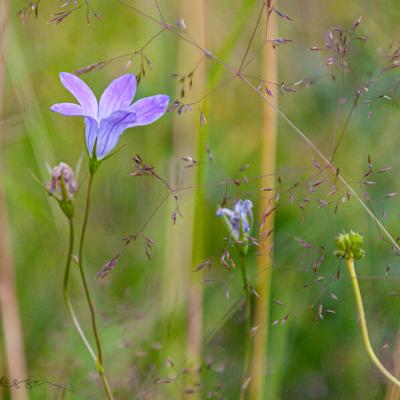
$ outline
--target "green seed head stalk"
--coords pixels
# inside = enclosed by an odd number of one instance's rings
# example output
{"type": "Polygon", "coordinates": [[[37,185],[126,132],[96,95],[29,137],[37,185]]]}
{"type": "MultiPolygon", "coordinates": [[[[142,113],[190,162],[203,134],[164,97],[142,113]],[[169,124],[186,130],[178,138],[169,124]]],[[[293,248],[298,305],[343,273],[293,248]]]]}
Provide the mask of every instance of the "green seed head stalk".
{"type": "Polygon", "coordinates": [[[373,348],[370,340],[363,302],[361,293],[355,268],[354,261],[361,258],[365,255],[365,251],[361,247],[363,243],[363,237],[359,234],[351,230],[349,233],[344,232],[338,235],[335,239],[337,249],[334,254],[341,259],[345,259],[351,280],[359,318],[360,327],[365,349],[372,362],[379,371],[391,382],[398,387],[400,387],[400,381],[388,371],[378,358],[373,348]]]}

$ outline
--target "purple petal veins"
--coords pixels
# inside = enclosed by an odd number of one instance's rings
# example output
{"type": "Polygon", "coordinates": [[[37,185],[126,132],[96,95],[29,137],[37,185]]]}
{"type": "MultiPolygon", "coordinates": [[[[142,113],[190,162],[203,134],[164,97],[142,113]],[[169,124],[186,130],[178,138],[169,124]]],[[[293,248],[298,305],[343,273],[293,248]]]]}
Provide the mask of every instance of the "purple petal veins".
{"type": "Polygon", "coordinates": [[[102,95],[98,104],[95,96],[87,84],[75,75],[68,73],[60,73],[60,79],[65,88],[71,92],[80,104],[66,103],[60,103],[52,105],[51,110],[66,116],[83,116],[85,121],[86,143],[90,157],[95,156],[99,159],[103,158],[113,150],[117,144],[121,135],[126,129],[136,126],[152,124],[166,112],[170,98],[166,95],[157,95],[141,99],[131,104],[135,95],[137,84],[136,77],[132,74],[125,74],[111,82],[102,95]],[[96,142],[96,154],[93,153],[96,142]]]}
{"type": "Polygon", "coordinates": [[[138,100],[132,105],[128,109],[129,111],[134,112],[137,116],[137,121],[135,124],[135,126],[151,124],[161,117],[165,113],[169,103],[169,96],[163,95],[157,95],[138,100]]]}
{"type": "Polygon", "coordinates": [[[85,120],[85,126],[86,144],[89,155],[92,156],[93,154],[94,146],[97,136],[98,136],[99,128],[98,122],[94,119],[90,117],[85,117],[84,122],[85,120]]]}
{"type": "Polygon", "coordinates": [[[97,138],[97,154],[98,158],[102,158],[115,148],[119,140],[120,135],[128,128],[134,124],[136,120],[136,115],[133,113],[125,111],[116,111],[108,117],[101,120],[100,125],[99,132],[97,138]]]}
{"type": "Polygon", "coordinates": [[[122,110],[128,107],[132,102],[136,92],[136,88],[137,84],[135,76],[131,74],[125,74],[111,82],[109,86],[105,90],[102,95],[100,99],[99,106],[99,118],[104,118],[110,116],[113,112],[118,110],[122,110]]]}
{"type": "Polygon", "coordinates": [[[76,76],[72,74],[64,72],[60,74],[60,79],[65,88],[70,91],[72,95],[76,98],[84,111],[84,115],[92,117],[96,119],[97,118],[98,108],[97,100],[91,89],[89,87],[85,82],[76,76]]]}

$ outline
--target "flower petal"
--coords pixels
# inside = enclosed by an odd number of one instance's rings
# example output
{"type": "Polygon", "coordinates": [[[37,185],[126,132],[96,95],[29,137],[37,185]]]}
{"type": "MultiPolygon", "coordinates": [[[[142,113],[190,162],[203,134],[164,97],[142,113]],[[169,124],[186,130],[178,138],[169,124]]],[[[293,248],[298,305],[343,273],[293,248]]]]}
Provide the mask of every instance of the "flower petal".
{"type": "Polygon", "coordinates": [[[83,108],[79,105],[72,103],[57,103],[59,104],[54,104],[50,109],[55,112],[59,113],[66,116],[84,116],[85,114],[83,108]]]}
{"type": "Polygon", "coordinates": [[[99,159],[103,158],[115,148],[122,133],[128,128],[134,125],[136,120],[136,116],[133,112],[119,110],[114,112],[108,117],[101,120],[100,125],[98,136],[96,150],[98,160],[99,159]]]}
{"type": "Polygon", "coordinates": [[[77,99],[79,103],[82,107],[84,111],[84,115],[97,119],[98,107],[97,100],[91,89],[89,87],[85,82],[76,76],[70,73],[62,72],[64,73],[60,73],[60,79],[65,88],[70,91],[73,96],[77,99]]]}
{"type": "Polygon", "coordinates": [[[133,126],[138,126],[151,124],[161,117],[166,111],[168,106],[170,97],[166,95],[156,95],[149,97],[140,99],[128,108],[129,111],[134,112],[137,116],[137,120],[133,126]]]}
{"type": "Polygon", "coordinates": [[[87,149],[91,158],[92,154],[93,156],[93,151],[95,142],[99,132],[99,126],[97,121],[93,118],[89,117],[85,117],[85,125],[86,141],[87,149]]]}
{"type": "Polygon", "coordinates": [[[137,83],[136,78],[133,74],[126,74],[112,81],[108,87],[104,91],[100,99],[99,106],[99,117],[104,118],[109,116],[115,111],[127,108],[132,102],[135,95],[137,83]]]}
{"type": "Polygon", "coordinates": [[[218,208],[216,214],[217,216],[221,216],[225,215],[229,218],[231,219],[234,215],[234,212],[231,210],[227,208],[218,208]]]}

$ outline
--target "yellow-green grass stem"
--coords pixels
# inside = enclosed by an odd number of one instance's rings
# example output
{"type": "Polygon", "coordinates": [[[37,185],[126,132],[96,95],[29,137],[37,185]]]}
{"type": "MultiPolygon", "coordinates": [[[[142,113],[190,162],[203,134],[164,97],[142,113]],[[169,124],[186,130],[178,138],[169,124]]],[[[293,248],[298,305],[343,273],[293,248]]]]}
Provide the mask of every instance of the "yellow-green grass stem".
{"type": "MultiPolygon", "coordinates": [[[[188,317],[187,344],[187,356],[188,366],[192,371],[189,381],[190,385],[194,385],[200,387],[200,382],[201,378],[200,373],[201,369],[203,344],[203,327],[204,309],[203,298],[204,294],[203,279],[203,271],[197,271],[196,273],[190,272],[189,279],[188,317]]],[[[199,163],[195,180],[197,188],[194,198],[194,214],[192,238],[192,270],[201,262],[204,256],[204,246],[205,224],[206,212],[205,207],[206,201],[203,187],[205,172],[205,165],[199,163]]],[[[197,159],[202,159],[201,155],[204,151],[206,142],[205,137],[206,133],[198,131],[198,140],[197,159]]],[[[190,399],[197,399],[201,398],[201,393],[197,392],[191,395],[190,399]]]]}
{"type": "Polygon", "coordinates": [[[242,382],[240,390],[240,400],[244,400],[246,391],[248,385],[249,375],[249,369],[251,353],[251,293],[247,275],[246,261],[246,257],[242,255],[241,258],[241,270],[243,283],[243,287],[245,294],[245,352],[243,369],[242,376],[242,382]]]}
{"type": "Polygon", "coordinates": [[[395,377],[385,368],[376,355],[372,347],[369,336],[366,319],[362,298],[360,289],[355,269],[353,257],[347,260],[347,265],[353,287],[360,323],[361,331],[365,348],[370,358],[373,363],[382,374],[391,382],[400,388],[400,381],[395,377]]]}
{"type": "MultiPolygon", "coordinates": [[[[192,233],[192,267],[189,273],[188,287],[187,327],[186,352],[187,366],[191,373],[186,375],[186,386],[195,389],[195,393],[184,394],[184,399],[197,400],[203,397],[201,393],[201,369],[203,345],[203,321],[204,317],[203,290],[203,271],[193,272],[194,267],[204,260],[205,219],[207,215],[205,192],[203,188],[207,163],[202,162],[206,153],[207,133],[207,127],[202,128],[198,125],[195,142],[193,145],[198,163],[196,168],[194,201],[192,233]]],[[[182,10],[186,14],[185,18],[191,28],[191,34],[195,36],[203,48],[206,44],[206,32],[205,28],[206,14],[206,1],[198,0],[194,2],[189,2],[181,0],[182,10]]],[[[206,64],[205,59],[196,70],[195,86],[192,90],[192,95],[199,93],[206,84],[206,64]]],[[[201,111],[205,112],[206,105],[204,103],[201,111]]]]}
{"type": "MultiPolygon", "coordinates": [[[[263,251],[257,258],[257,278],[255,282],[255,289],[258,295],[254,302],[254,325],[258,327],[253,339],[253,343],[251,363],[251,379],[249,391],[251,400],[265,400],[266,374],[266,360],[269,354],[269,337],[272,271],[273,263],[273,250],[275,226],[274,213],[271,213],[263,224],[260,236],[267,235],[263,243],[263,251]]],[[[261,174],[265,176],[261,183],[262,187],[270,187],[274,188],[276,184],[275,179],[277,147],[277,124],[278,116],[275,110],[278,105],[278,90],[275,90],[273,98],[269,99],[273,107],[266,103],[263,108],[262,128],[260,132],[261,174]]],[[[266,82],[278,82],[278,54],[268,42],[263,52],[262,68],[266,82]]],[[[273,38],[278,37],[278,25],[277,18],[268,8],[264,33],[265,37],[273,38]]],[[[263,220],[265,213],[273,208],[275,204],[274,196],[265,192],[261,192],[260,199],[260,220],[263,220]]],[[[272,4],[276,7],[276,1],[272,4]]]]}

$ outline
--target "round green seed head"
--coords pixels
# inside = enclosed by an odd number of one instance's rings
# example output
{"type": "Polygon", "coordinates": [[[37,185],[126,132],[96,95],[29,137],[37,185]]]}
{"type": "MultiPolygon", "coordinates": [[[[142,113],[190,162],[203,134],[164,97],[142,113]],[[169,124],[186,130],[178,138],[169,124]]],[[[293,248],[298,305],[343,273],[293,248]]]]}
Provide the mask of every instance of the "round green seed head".
{"type": "Polygon", "coordinates": [[[363,237],[358,233],[351,230],[350,233],[344,232],[335,237],[335,242],[337,250],[335,251],[335,255],[340,258],[345,260],[354,259],[358,259],[362,258],[365,254],[365,252],[362,248],[363,241],[363,237]]]}

